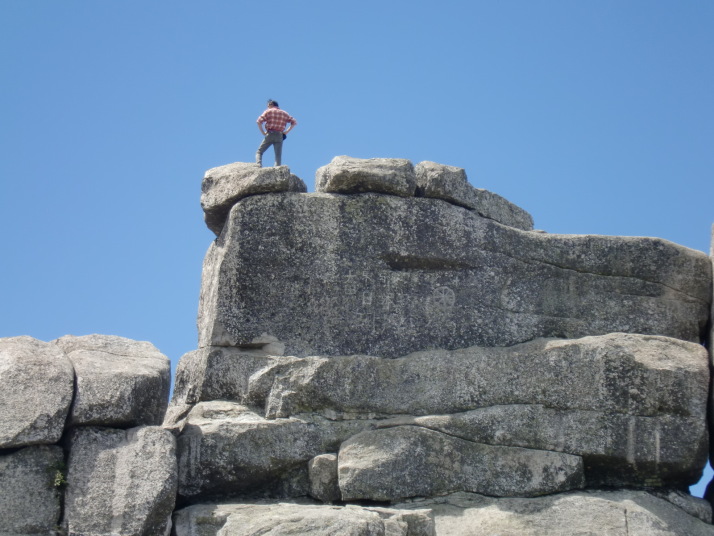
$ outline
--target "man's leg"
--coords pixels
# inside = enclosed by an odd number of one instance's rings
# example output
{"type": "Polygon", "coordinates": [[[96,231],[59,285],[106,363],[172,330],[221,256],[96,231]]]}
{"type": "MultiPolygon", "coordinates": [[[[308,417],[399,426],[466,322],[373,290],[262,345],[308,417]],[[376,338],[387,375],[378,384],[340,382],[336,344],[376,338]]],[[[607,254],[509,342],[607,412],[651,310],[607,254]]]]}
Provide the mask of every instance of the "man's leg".
{"type": "Polygon", "coordinates": [[[265,151],[269,148],[272,143],[269,139],[270,139],[270,132],[264,138],[256,153],[256,163],[262,167],[262,157],[265,151]]]}
{"type": "MultiPolygon", "coordinates": [[[[280,167],[281,163],[282,145],[283,145],[282,139],[273,143],[273,146],[275,154],[275,165],[280,167]]],[[[282,138],[282,133],[281,136],[282,138]]]]}

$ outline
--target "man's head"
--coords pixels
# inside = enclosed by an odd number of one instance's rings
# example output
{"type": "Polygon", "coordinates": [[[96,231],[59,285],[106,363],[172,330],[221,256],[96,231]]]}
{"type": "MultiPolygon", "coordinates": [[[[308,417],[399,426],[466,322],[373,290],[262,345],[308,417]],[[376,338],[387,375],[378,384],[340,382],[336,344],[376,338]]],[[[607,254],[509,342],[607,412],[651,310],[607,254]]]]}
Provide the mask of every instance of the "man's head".
{"type": "Polygon", "coordinates": [[[279,107],[278,102],[274,100],[270,99],[267,102],[268,107],[279,107]]]}

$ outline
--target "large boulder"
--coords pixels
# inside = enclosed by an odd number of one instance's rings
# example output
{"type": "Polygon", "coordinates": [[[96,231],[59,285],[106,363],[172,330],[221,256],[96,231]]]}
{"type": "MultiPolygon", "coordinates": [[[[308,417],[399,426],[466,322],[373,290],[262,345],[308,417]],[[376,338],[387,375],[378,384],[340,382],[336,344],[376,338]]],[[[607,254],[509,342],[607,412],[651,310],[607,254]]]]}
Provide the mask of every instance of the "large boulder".
{"type": "Polygon", "coordinates": [[[572,338],[617,332],[663,335],[699,343],[703,340],[710,313],[712,264],[706,254],[655,238],[551,235],[514,229],[442,200],[374,194],[340,195],[318,194],[279,194],[245,198],[233,207],[223,235],[209,248],[204,264],[199,315],[199,346],[257,346],[280,340],[287,355],[345,355],[357,353],[395,357],[430,348],[456,349],[474,345],[508,346],[540,337],[572,338]]]}
{"type": "Polygon", "coordinates": [[[64,519],[69,534],[120,534],[124,536],[157,536],[167,534],[171,523],[171,516],[176,500],[177,479],[175,439],[171,433],[158,427],[145,426],[124,430],[93,427],[73,429],[68,467],[68,484],[65,499],[64,519]]]}
{"type": "Polygon", "coordinates": [[[101,335],[65,336],[55,341],[73,364],[76,375],[76,393],[68,424],[75,426],[95,425],[122,428],[144,425],[157,425],[162,423],[168,402],[170,383],[170,360],[150,343],[137,341],[115,336],[101,335]]]}
{"type": "Polygon", "coordinates": [[[318,169],[316,173],[316,191],[328,193],[351,194],[370,192],[374,192],[406,197],[414,196],[416,189],[416,178],[413,165],[410,161],[404,159],[384,158],[361,159],[345,156],[336,156],[329,164],[318,169]]]}
{"type": "Polygon", "coordinates": [[[222,495],[270,496],[285,497],[306,495],[309,489],[308,462],[317,455],[336,451],[341,442],[361,431],[374,427],[374,422],[367,420],[345,421],[333,421],[320,417],[308,415],[286,419],[266,419],[245,406],[225,401],[200,402],[192,408],[178,439],[179,495],[184,500],[194,502],[203,497],[222,495]]]}
{"type": "Polygon", "coordinates": [[[529,213],[498,195],[483,189],[477,189],[469,184],[464,169],[440,164],[434,162],[424,161],[414,166],[417,180],[417,195],[430,198],[442,199],[460,206],[476,211],[480,215],[506,225],[528,231],[533,229],[533,218],[529,213]]]}
{"type": "Polygon", "coordinates": [[[338,458],[339,487],[344,500],[394,501],[410,497],[430,497],[460,491],[481,493],[491,496],[535,496],[582,488],[585,483],[582,460],[579,456],[546,451],[479,444],[415,426],[402,426],[394,428],[362,432],[341,445],[338,458]]]}
{"type": "Polygon", "coordinates": [[[374,507],[362,507],[350,505],[340,507],[311,504],[305,501],[289,503],[264,502],[257,504],[234,503],[193,505],[175,512],[173,535],[181,536],[260,536],[268,534],[272,536],[304,535],[317,536],[375,536],[379,535],[400,536],[435,536],[433,519],[429,510],[408,509],[402,510],[374,507]]]}
{"type": "Polygon", "coordinates": [[[204,211],[205,223],[216,235],[220,234],[231,207],[242,198],[253,195],[281,192],[307,192],[306,186],[302,180],[290,172],[289,168],[285,166],[269,167],[263,168],[256,164],[237,162],[208,170],[205,174],[202,185],[201,205],[204,211]]]}
{"type": "Polygon", "coordinates": [[[434,517],[437,536],[474,536],[478,535],[527,536],[597,535],[608,536],[714,536],[714,526],[691,515],[685,510],[667,500],[642,491],[623,490],[619,491],[579,491],[534,498],[496,498],[464,493],[396,505],[395,508],[430,509],[434,517]]]}
{"type": "Polygon", "coordinates": [[[74,371],[71,363],[55,345],[25,336],[0,339],[0,381],[2,385],[0,392],[0,448],[11,448],[37,444],[55,444],[61,438],[73,396],[74,388],[74,371]]]}
{"type": "Polygon", "coordinates": [[[7,454],[0,454],[0,536],[46,536],[58,526],[61,512],[60,502],[61,498],[61,489],[65,483],[65,472],[63,450],[56,446],[32,446],[7,454]]]}

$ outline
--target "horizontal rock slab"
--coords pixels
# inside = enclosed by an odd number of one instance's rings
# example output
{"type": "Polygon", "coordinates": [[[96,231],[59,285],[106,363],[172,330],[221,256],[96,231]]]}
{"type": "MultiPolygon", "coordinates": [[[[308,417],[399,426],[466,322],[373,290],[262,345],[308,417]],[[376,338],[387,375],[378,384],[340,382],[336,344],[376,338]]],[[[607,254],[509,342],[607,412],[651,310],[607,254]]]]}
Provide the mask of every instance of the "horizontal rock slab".
{"type": "Polygon", "coordinates": [[[528,231],[533,230],[533,218],[529,213],[498,195],[487,190],[475,188],[468,183],[467,177],[464,169],[440,164],[433,162],[426,161],[418,163],[415,167],[415,171],[417,183],[417,195],[430,198],[441,199],[475,211],[480,215],[506,225],[528,231]]]}
{"type": "Polygon", "coordinates": [[[69,419],[70,426],[94,425],[120,428],[161,424],[167,407],[170,387],[170,360],[151,343],[114,336],[104,335],[73,336],[69,335],[54,341],[72,363],[76,376],[76,393],[69,419]]]}
{"type": "Polygon", "coordinates": [[[459,412],[482,407],[511,404],[540,404],[551,408],[588,410],[645,416],[674,415],[705,420],[709,377],[707,351],[700,345],[664,337],[626,334],[611,334],[570,340],[542,339],[509,347],[472,347],[453,351],[437,350],[418,352],[396,359],[385,359],[372,356],[311,357],[292,362],[275,377],[267,403],[267,415],[285,417],[293,414],[321,410],[386,414],[428,415],[459,412]]]}
{"type": "Polygon", "coordinates": [[[281,192],[307,192],[306,185],[300,178],[292,174],[287,166],[282,166],[263,168],[254,163],[247,163],[237,162],[208,170],[205,174],[202,185],[201,205],[203,209],[206,224],[216,235],[220,234],[231,207],[242,198],[252,195],[281,192]]]}
{"type": "Polygon", "coordinates": [[[174,516],[174,535],[179,536],[261,536],[267,534],[274,536],[306,534],[313,536],[369,536],[378,535],[401,536],[434,536],[434,524],[429,510],[412,509],[398,510],[390,508],[364,507],[352,505],[339,507],[311,504],[304,501],[300,503],[273,503],[265,502],[253,504],[238,503],[193,505],[177,511],[174,516]]]}
{"type": "Polygon", "coordinates": [[[430,348],[456,349],[471,346],[508,346],[540,337],[572,338],[616,332],[657,334],[700,343],[705,335],[711,303],[711,262],[705,254],[660,239],[595,236],[549,235],[512,228],[440,200],[372,194],[353,196],[318,194],[280,194],[248,197],[233,207],[224,234],[213,244],[205,257],[199,314],[199,346],[258,346],[264,341],[281,341],[285,354],[296,356],[366,354],[395,357],[430,348]]]}
{"type": "Polygon", "coordinates": [[[124,536],[165,535],[170,528],[171,514],[175,505],[177,484],[176,453],[175,439],[171,433],[158,427],[146,426],[126,430],[92,427],[77,428],[72,432],[68,471],[68,484],[65,497],[64,518],[69,534],[120,534],[124,536]]]}
{"type": "Polygon", "coordinates": [[[223,495],[239,495],[255,497],[285,497],[306,495],[309,489],[308,462],[317,455],[336,451],[340,443],[359,432],[373,427],[374,423],[368,420],[352,421],[331,421],[320,417],[304,416],[286,419],[266,419],[245,406],[225,401],[200,402],[191,409],[178,439],[179,495],[184,501],[195,502],[200,498],[223,495]]]}
{"type": "Polygon", "coordinates": [[[464,440],[438,432],[414,426],[402,426],[394,428],[362,432],[342,444],[338,456],[338,470],[339,486],[343,500],[359,500],[392,501],[412,497],[429,497],[459,491],[482,493],[492,496],[535,496],[582,488],[585,484],[582,459],[577,456],[546,451],[487,445],[464,440]]]}
{"type": "Polygon", "coordinates": [[[562,410],[526,404],[520,405],[496,406],[450,415],[411,417],[399,417],[379,422],[378,428],[409,425],[420,426],[474,442],[537,449],[573,454],[583,457],[587,487],[607,486],[612,487],[653,487],[667,485],[685,488],[699,481],[706,462],[708,441],[706,423],[699,417],[627,415],[602,411],[562,410]]]}
{"type": "Polygon", "coordinates": [[[468,536],[479,535],[520,536],[561,536],[565,534],[577,534],[599,536],[714,536],[714,527],[695,517],[668,501],[643,491],[618,491],[579,491],[534,498],[495,498],[465,493],[395,505],[395,508],[414,508],[431,510],[435,520],[436,534],[440,536],[468,536]]]}
{"type": "Polygon", "coordinates": [[[414,167],[410,161],[405,159],[383,158],[362,159],[345,156],[336,156],[329,164],[318,169],[316,173],[315,183],[317,192],[348,194],[374,192],[406,197],[414,196],[416,189],[416,178],[414,167]]]}
{"type": "Polygon", "coordinates": [[[9,454],[0,454],[0,520],[0,534],[11,536],[29,535],[44,536],[51,533],[58,525],[61,513],[60,501],[62,488],[65,482],[64,454],[61,448],[56,446],[31,446],[9,454]]]}
{"type": "Polygon", "coordinates": [[[0,448],[12,448],[37,444],[50,444],[58,442],[62,435],[74,393],[74,371],[71,363],[55,345],[25,336],[0,339],[0,380],[2,384],[0,391],[0,448]]]}

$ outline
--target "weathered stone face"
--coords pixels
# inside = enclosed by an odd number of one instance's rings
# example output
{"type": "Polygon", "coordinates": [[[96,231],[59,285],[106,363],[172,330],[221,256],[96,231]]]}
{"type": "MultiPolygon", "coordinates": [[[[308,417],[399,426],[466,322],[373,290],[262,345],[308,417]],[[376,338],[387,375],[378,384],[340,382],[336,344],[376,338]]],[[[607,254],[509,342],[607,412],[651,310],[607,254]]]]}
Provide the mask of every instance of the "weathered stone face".
{"type": "Polygon", "coordinates": [[[126,536],[166,535],[176,498],[177,481],[175,439],[169,432],[158,427],[145,426],[124,430],[89,427],[76,428],[73,432],[68,467],[68,483],[65,501],[65,521],[70,534],[120,534],[126,536]]]}
{"type": "Polygon", "coordinates": [[[265,503],[259,504],[205,504],[191,506],[177,511],[174,518],[174,531],[177,536],[193,536],[199,534],[203,536],[258,536],[268,534],[272,536],[304,535],[319,536],[372,536],[376,535],[403,536],[434,536],[434,524],[430,511],[417,509],[401,510],[386,508],[351,506],[333,507],[306,503],[265,503]]]}
{"type": "Polygon", "coordinates": [[[65,471],[62,448],[55,446],[33,446],[8,454],[0,455],[0,534],[9,536],[32,535],[46,535],[57,526],[61,513],[60,506],[61,488],[64,484],[65,471]]]}
{"type": "Polygon", "coordinates": [[[57,443],[62,435],[66,419],[72,402],[74,387],[74,371],[71,363],[61,351],[53,345],[27,336],[0,339],[0,380],[2,384],[0,391],[0,448],[10,448],[36,444],[48,444],[57,443]]]}
{"type": "Polygon", "coordinates": [[[288,167],[284,166],[261,168],[257,164],[237,162],[208,170],[205,174],[202,184],[201,204],[204,211],[206,225],[217,235],[220,234],[231,207],[242,198],[253,195],[281,192],[307,192],[306,186],[303,181],[291,173],[288,167]]]}
{"type": "Polygon", "coordinates": [[[394,428],[364,432],[341,444],[338,460],[339,487],[344,500],[366,499],[380,501],[393,501],[410,497],[430,497],[458,491],[478,492],[491,496],[535,496],[582,488],[585,484],[582,459],[577,456],[547,451],[487,445],[464,440],[435,431],[413,426],[401,426],[394,428]]]}
{"type": "MultiPolygon", "coordinates": [[[[517,447],[583,457],[587,486],[685,486],[697,481],[707,456],[706,410],[708,387],[708,356],[703,346],[665,337],[624,334],[612,334],[573,340],[538,340],[506,348],[470,348],[453,351],[426,351],[395,359],[361,356],[291,358],[266,356],[230,348],[205,349],[183,356],[178,392],[190,425],[180,436],[181,465],[187,486],[202,490],[223,481],[232,471],[213,462],[225,445],[248,445],[248,439],[262,445],[262,455],[275,463],[264,465],[261,457],[232,456],[228,465],[260,476],[254,481],[258,487],[313,456],[331,451],[336,436],[344,440],[363,429],[415,426],[469,442],[498,447],[517,447]],[[279,452],[280,438],[301,435],[312,450],[279,452]],[[263,408],[266,419],[240,405],[223,402],[203,403],[188,411],[208,394],[263,408]],[[211,377],[199,373],[208,358],[213,365],[211,377]]],[[[385,482],[401,483],[403,471],[371,468],[385,482]]],[[[419,443],[420,435],[410,442],[413,451],[437,451],[419,443]]],[[[249,493],[249,477],[238,478],[241,493],[249,493]]],[[[452,481],[449,491],[464,488],[452,481]]],[[[226,482],[227,489],[234,489],[235,483],[226,482]]],[[[398,463],[412,463],[411,456],[398,463]]],[[[254,452],[246,446],[237,451],[254,452]]]]}
{"type": "Polygon", "coordinates": [[[528,231],[533,229],[533,219],[529,213],[498,195],[483,189],[474,188],[468,182],[464,169],[426,161],[415,165],[415,171],[417,179],[417,196],[444,200],[475,211],[482,216],[515,228],[528,231]]]}
{"type": "Polygon", "coordinates": [[[349,194],[356,193],[374,192],[407,197],[414,196],[416,189],[416,177],[413,165],[408,160],[388,158],[358,159],[346,156],[336,156],[331,163],[318,169],[316,173],[316,192],[349,194]]]}
{"type": "Polygon", "coordinates": [[[222,495],[242,495],[288,497],[306,495],[309,489],[308,462],[317,455],[336,451],[341,442],[361,431],[375,426],[370,420],[348,421],[331,421],[322,417],[312,416],[268,420],[246,407],[230,402],[214,401],[198,403],[188,414],[187,422],[178,438],[179,494],[183,499],[193,502],[202,497],[222,495]]]}
{"type": "Polygon", "coordinates": [[[708,388],[707,351],[700,345],[663,337],[622,334],[612,334],[572,340],[542,339],[506,348],[473,347],[453,351],[437,350],[419,352],[397,359],[384,359],[373,356],[311,357],[289,362],[275,375],[266,405],[266,414],[270,417],[287,417],[294,414],[326,409],[338,412],[423,415],[451,413],[506,404],[538,404],[555,409],[592,411],[651,417],[669,415],[705,420],[708,388]]]}
{"type": "Polygon", "coordinates": [[[257,346],[275,340],[282,342],[288,355],[343,355],[357,353],[395,357],[430,348],[456,349],[471,346],[507,346],[541,337],[571,338],[615,332],[655,334],[699,342],[707,325],[711,296],[711,263],[706,255],[659,239],[552,235],[518,230],[479,216],[474,212],[439,200],[381,195],[280,194],[246,198],[234,206],[223,233],[210,249],[204,262],[199,322],[199,346],[257,346]]]}
{"type": "Polygon", "coordinates": [[[143,425],[161,425],[167,407],[170,384],[170,361],[150,343],[137,341],[115,336],[99,335],[79,336],[66,336],[54,341],[65,353],[73,365],[76,375],[76,393],[71,412],[69,424],[73,426],[97,425],[122,428],[143,425]]]}
{"type": "Polygon", "coordinates": [[[463,493],[398,505],[394,508],[407,508],[430,509],[434,515],[436,534],[450,536],[494,535],[511,536],[551,536],[574,535],[633,536],[714,536],[714,527],[666,500],[642,491],[580,491],[535,498],[495,498],[463,493]]]}

